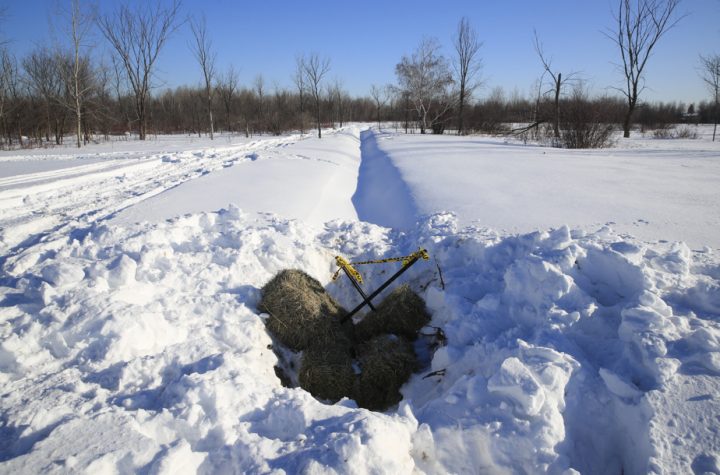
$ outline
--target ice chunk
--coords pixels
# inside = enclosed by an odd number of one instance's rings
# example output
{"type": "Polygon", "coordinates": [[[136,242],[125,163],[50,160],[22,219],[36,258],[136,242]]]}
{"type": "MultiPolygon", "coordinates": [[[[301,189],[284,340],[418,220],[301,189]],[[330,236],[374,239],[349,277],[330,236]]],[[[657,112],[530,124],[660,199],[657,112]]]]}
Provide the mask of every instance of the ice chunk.
{"type": "Polygon", "coordinates": [[[107,280],[111,287],[119,287],[127,284],[135,280],[135,277],[137,269],[137,262],[125,254],[123,254],[112,263],[109,269],[108,279],[107,280]]]}
{"type": "Polygon", "coordinates": [[[604,368],[600,368],[599,373],[607,388],[614,394],[622,398],[635,398],[641,396],[643,393],[632,384],[624,381],[616,374],[604,368]]]}
{"type": "Polygon", "coordinates": [[[545,394],[541,386],[535,378],[530,370],[516,357],[511,357],[504,360],[498,372],[489,379],[488,384],[488,388],[490,392],[506,397],[512,400],[520,411],[530,416],[538,415],[545,401],[545,394]]]}
{"type": "Polygon", "coordinates": [[[65,262],[58,263],[53,263],[47,266],[42,269],[42,276],[45,281],[56,287],[72,285],[84,279],[85,273],[82,267],[65,262]]]}

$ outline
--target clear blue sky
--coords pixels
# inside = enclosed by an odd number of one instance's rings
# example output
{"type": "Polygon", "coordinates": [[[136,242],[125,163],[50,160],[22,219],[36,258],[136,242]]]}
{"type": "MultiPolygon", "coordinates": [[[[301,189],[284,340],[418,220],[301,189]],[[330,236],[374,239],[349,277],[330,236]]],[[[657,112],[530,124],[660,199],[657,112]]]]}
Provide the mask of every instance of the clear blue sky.
{"type": "MultiPolygon", "coordinates": [[[[467,15],[482,41],[483,75],[486,85],[477,95],[487,95],[495,86],[502,86],[508,96],[515,90],[526,96],[542,69],[532,47],[533,29],[537,30],[548,56],[552,58],[555,69],[562,72],[579,71],[597,93],[622,84],[614,65],[619,59],[617,49],[603,34],[612,24],[611,10],[616,0],[519,0],[513,1],[463,0],[365,1],[361,2],[329,1],[305,1],[184,0],[183,14],[194,16],[205,14],[218,59],[218,69],[223,70],[232,64],[239,70],[241,82],[249,86],[257,74],[262,73],[269,89],[276,85],[290,87],[295,55],[305,52],[315,52],[332,60],[331,79],[338,78],[352,95],[368,94],[370,85],[395,82],[394,67],[403,54],[409,54],[424,36],[437,37],[443,45],[448,56],[452,53],[451,40],[460,17],[467,15]]],[[[683,0],[681,10],[688,15],[661,40],[647,68],[647,90],[641,98],[647,100],[696,102],[708,96],[697,73],[698,54],[720,53],[720,0],[683,0]]],[[[58,0],[0,0],[8,12],[1,31],[16,56],[23,56],[36,45],[48,41],[48,27],[58,0]]],[[[165,86],[200,83],[200,73],[188,47],[191,32],[185,25],[169,41],[159,60],[157,75],[165,86]]],[[[102,38],[97,34],[94,54],[109,54],[102,38]]],[[[110,11],[116,7],[116,1],[100,0],[101,11],[110,11]]]]}

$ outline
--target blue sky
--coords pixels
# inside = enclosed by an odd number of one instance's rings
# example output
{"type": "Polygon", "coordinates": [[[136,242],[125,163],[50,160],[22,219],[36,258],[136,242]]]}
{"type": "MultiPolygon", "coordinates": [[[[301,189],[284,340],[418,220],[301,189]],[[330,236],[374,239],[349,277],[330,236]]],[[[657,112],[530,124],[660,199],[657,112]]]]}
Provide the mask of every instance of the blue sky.
{"type": "MultiPolygon", "coordinates": [[[[433,0],[344,2],[340,1],[305,1],[184,0],[183,13],[192,16],[205,15],[217,55],[218,69],[223,70],[233,63],[243,84],[250,85],[257,74],[262,74],[268,87],[289,87],[296,55],[313,51],[332,60],[331,80],[339,79],[347,90],[356,95],[367,94],[370,85],[395,82],[394,67],[403,54],[411,53],[424,36],[436,37],[443,45],[448,56],[452,53],[451,40],[460,17],[467,16],[484,44],[481,50],[485,87],[478,92],[479,97],[489,94],[494,87],[502,86],[508,96],[515,91],[528,96],[532,84],[542,71],[532,45],[535,28],[555,69],[561,72],[579,71],[596,93],[601,93],[621,84],[615,65],[619,58],[616,48],[602,33],[613,24],[611,11],[616,0],[474,1],[433,0]]],[[[649,100],[696,102],[708,96],[698,75],[698,54],[720,53],[720,0],[684,0],[680,9],[688,15],[661,40],[647,68],[647,89],[641,99],[649,100]]],[[[36,45],[48,41],[49,25],[58,0],[0,0],[8,12],[1,30],[17,57],[24,55],[36,45]]],[[[186,25],[173,36],[161,54],[156,77],[166,86],[198,83],[201,75],[188,47],[190,32],[186,25]]],[[[99,34],[95,41],[94,54],[110,53],[99,34]]],[[[116,1],[100,0],[101,11],[111,11],[116,5],[116,1]]]]}

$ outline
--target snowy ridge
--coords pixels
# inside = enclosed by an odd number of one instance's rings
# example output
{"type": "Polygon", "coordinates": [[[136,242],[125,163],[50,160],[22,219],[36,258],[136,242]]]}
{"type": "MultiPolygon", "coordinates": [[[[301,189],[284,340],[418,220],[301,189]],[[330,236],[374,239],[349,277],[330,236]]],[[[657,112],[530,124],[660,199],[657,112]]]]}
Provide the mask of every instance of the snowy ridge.
{"type": "MultiPolygon", "coordinates": [[[[552,472],[613,473],[680,472],[717,467],[720,357],[720,266],[712,254],[690,251],[684,244],[650,245],[619,237],[607,228],[591,233],[566,229],[504,237],[486,229],[460,228],[452,213],[427,216],[404,233],[357,221],[332,221],[321,226],[245,213],[234,207],[215,213],[199,213],[160,223],[125,226],[95,225],[83,235],[57,244],[52,250],[35,248],[33,257],[7,271],[14,284],[1,287],[0,402],[1,472],[77,471],[165,472],[196,467],[201,472],[466,473],[470,472],[523,473],[552,472]],[[403,388],[405,399],[396,410],[383,414],[357,409],[351,400],[327,406],[300,389],[283,388],[272,370],[276,360],[257,308],[260,287],[281,268],[301,268],[327,284],[328,290],[348,308],[358,300],[347,282],[329,284],[334,254],[370,259],[414,250],[426,246],[433,260],[416,264],[404,279],[427,300],[435,325],[443,328],[449,341],[435,352],[427,368],[403,388]],[[445,373],[423,379],[431,370],[445,373]]],[[[386,277],[380,266],[362,269],[371,289],[386,277]]]]}

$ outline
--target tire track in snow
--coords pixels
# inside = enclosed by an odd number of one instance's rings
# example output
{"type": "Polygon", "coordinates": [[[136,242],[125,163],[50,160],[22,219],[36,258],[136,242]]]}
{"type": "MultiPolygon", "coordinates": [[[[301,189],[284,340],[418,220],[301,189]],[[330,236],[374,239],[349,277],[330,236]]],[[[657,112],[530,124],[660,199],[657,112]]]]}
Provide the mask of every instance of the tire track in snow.
{"type": "Polygon", "coordinates": [[[246,154],[258,150],[267,150],[298,141],[297,135],[276,139],[261,140],[237,146],[146,155],[133,159],[134,164],[114,169],[98,169],[93,173],[78,175],[60,175],[48,182],[48,173],[28,174],[24,179],[29,183],[36,182],[37,186],[19,189],[7,189],[4,204],[0,208],[0,266],[6,273],[18,272],[35,261],[32,256],[52,251],[58,243],[74,238],[82,237],[89,227],[112,216],[121,210],[185,182],[208,174],[239,162],[251,160],[246,154]]]}
{"type": "Polygon", "coordinates": [[[399,170],[392,162],[389,156],[379,148],[377,138],[378,134],[372,130],[361,131],[361,162],[359,170],[357,188],[352,198],[352,202],[360,220],[386,227],[402,229],[408,229],[415,225],[418,214],[418,209],[409,187],[403,178],[399,170]]]}

